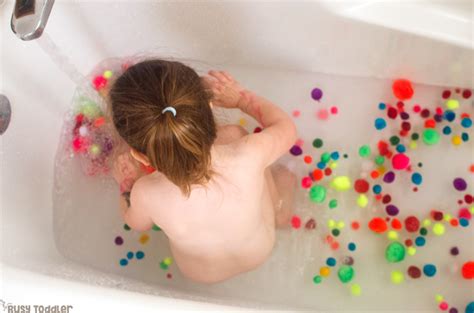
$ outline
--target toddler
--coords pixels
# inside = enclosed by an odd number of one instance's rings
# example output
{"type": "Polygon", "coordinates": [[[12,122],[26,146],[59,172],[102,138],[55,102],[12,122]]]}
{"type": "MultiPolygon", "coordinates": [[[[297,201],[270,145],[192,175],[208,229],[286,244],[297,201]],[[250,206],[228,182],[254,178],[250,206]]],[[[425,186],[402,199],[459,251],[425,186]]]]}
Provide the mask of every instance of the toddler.
{"type": "Polygon", "coordinates": [[[292,210],[295,176],[285,167],[273,163],[287,152],[296,140],[296,128],[290,117],[276,105],[244,88],[227,73],[220,71],[210,71],[208,76],[201,77],[191,68],[181,63],[155,59],[144,61],[130,67],[115,81],[109,92],[109,98],[113,123],[119,135],[129,145],[129,151],[117,157],[114,166],[114,177],[121,187],[121,210],[124,221],[133,229],[140,231],[149,230],[155,222],[168,237],[175,262],[184,276],[201,283],[215,283],[256,268],[269,257],[275,242],[275,227],[288,225],[292,210]],[[238,125],[217,126],[211,109],[213,105],[231,109],[236,108],[256,119],[263,128],[262,132],[250,134],[238,125]]]}

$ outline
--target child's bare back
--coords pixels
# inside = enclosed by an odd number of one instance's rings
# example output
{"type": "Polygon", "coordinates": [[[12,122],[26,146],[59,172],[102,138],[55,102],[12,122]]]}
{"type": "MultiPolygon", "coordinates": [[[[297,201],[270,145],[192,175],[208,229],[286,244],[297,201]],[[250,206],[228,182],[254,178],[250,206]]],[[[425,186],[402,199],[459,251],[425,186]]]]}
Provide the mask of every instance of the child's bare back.
{"type": "MultiPolygon", "coordinates": [[[[210,283],[221,281],[241,273],[254,269],[269,257],[275,241],[275,222],[280,225],[286,224],[290,216],[295,178],[286,168],[271,165],[289,149],[296,139],[295,127],[290,118],[281,110],[270,102],[243,89],[227,73],[211,71],[210,76],[205,78],[206,84],[213,92],[212,104],[229,108],[238,108],[256,119],[265,128],[261,133],[249,134],[240,126],[232,125],[218,127],[217,136],[210,151],[213,176],[205,185],[192,185],[188,199],[183,197],[182,190],[161,173],[157,171],[139,178],[132,187],[129,199],[123,199],[123,217],[129,226],[138,230],[147,230],[155,223],[160,226],[169,238],[172,252],[177,265],[185,276],[196,281],[210,283]]],[[[135,152],[131,154],[139,161],[147,165],[147,159],[135,152]]],[[[117,166],[115,175],[118,181],[123,181],[120,166],[117,166]]]]}

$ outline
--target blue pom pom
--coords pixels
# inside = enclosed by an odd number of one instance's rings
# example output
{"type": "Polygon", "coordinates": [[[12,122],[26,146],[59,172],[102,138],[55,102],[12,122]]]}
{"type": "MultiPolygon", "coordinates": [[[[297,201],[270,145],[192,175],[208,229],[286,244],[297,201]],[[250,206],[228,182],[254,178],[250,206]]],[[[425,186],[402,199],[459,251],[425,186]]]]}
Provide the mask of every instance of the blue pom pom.
{"type": "Polygon", "coordinates": [[[447,121],[451,122],[455,119],[456,115],[453,111],[449,110],[447,110],[446,112],[445,110],[444,116],[447,121]]]}
{"type": "Polygon", "coordinates": [[[386,125],[386,121],[382,118],[377,118],[375,121],[374,125],[377,130],[381,130],[385,128],[387,124],[386,125]]]}
{"type": "Polygon", "coordinates": [[[415,172],[414,174],[413,172],[411,179],[414,184],[419,185],[422,183],[422,175],[419,173],[415,172]]]}

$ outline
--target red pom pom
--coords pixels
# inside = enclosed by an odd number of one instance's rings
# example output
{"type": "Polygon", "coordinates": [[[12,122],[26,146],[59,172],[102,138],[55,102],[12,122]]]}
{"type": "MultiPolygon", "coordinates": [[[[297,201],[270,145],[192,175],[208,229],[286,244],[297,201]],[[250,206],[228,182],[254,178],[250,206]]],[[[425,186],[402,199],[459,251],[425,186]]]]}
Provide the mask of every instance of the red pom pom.
{"type": "Polygon", "coordinates": [[[404,220],[406,230],[409,232],[417,232],[420,226],[420,223],[417,217],[413,216],[409,216],[404,220]]]}
{"type": "Polygon", "coordinates": [[[107,79],[102,76],[96,76],[93,81],[94,88],[97,90],[99,90],[105,87],[107,83],[107,79]]]}
{"type": "Polygon", "coordinates": [[[463,98],[468,99],[472,96],[472,91],[468,89],[464,90],[462,94],[463,98]]]}
{"type": "Polygon", "coordinates": [[[366,193],[369,189],[369,183],[364,179],[357,179],[355,182],[354,187],[355,191],[359,193],[366,193]]]}
{"type": "Polygon", "coordinates": [[[81,150],[82,146],[82,142],[80,138],[75,138],[72,143],[74,151],[77,152],[81,150]]]}
{"type": "Polygon", "coordinates": [[[131,63],[127,62],[126,62],[122,64],[121,67],[122,71],[126,71],[131,65],[131,63]]]}
{"type": "Polygon", "coordinates": [[[425,122],[425,123],[424,127],[427,128],[435,128],[436,126],[436,121],[433,119],[427,119],[425,122]]]}
{"type": "Polygon", "coordinates": [[[94,127],[98,128],[105,124],[105,118],[103,117],[99,117],[95,119],[93,124],[94,126],[94,127]]]}
{"type": "Polygon", "coordinates": [[[76,115],[75,120],[76,118],[76,126],[81,126],[83,122],[84,118],[84,116],[81,112],[80,114],[76,115]]]}
{"type": "Polygon", "coordinates": [[[300,228],[301,226],[301,221],[300,217],[296,216],[293,216],[291,220],[292,227],[296,229],[300,228]]]}
{"type": "Polygon", "coordinates": [[[87,151],[88,145],[89,147],[89,142],[83,138],[79,137],[75,137],[72,142],[73,150],[76,152],[83,152],[87,151]]]}
{"type": "Polygon", "coordinates": [[[324,173],[323,171],[319,169],[315,169],[314,171],[313,169],[312,176],[315,181],[319,181],[320,180],[324,177],[324,173]]]}
{"type": "Polygon", "coordinates": [[[406,100],[411,99],[414,93],[412,86],[410,81],[405,79],[397,79],[399,80],[395,80],[392,86],[393,94],[394,92],[395,97],[402,101],[406,100]]]}
{"type": "Polygon", "coordinates": [[[401,224],[400,220],[399,220],[396,218],[394,218],[391,222],[392,229],[393,228],[398,230],[402,228],[402,224],[401,224]]]}
{"type": "Polygon", "coordinates": [[[376,217],[377,218],[373,218],[369,223],[369,228],[374,232],[378,233],[382,233],[386,231],[388,227],[386,222],[384,219],[376,217]]]}
{"type": "Polygon", "coordinates": [[[474,261],[470,261],[465,263],[462,268],[462,276],[466,279],[474,279],[474,261]]]}

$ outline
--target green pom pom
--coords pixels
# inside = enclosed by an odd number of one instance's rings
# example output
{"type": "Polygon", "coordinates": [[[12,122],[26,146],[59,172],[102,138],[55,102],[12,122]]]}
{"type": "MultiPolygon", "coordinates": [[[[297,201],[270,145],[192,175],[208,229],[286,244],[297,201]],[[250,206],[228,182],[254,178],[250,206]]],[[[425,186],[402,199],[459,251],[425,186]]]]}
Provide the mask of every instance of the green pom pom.
{"type": "Polygon", "coordinates": [[[384,163],[385,159],[384,157],[379,155],[379,157],[378,155],[375,159],[375,163],[378,165],[382,165],[384,163]]]}
{"type": "Polygon", "coordinates": [[[86,99],[82,101],[81,100],[80,109],[80,113],[82,113],[85,117],[89,119],[93,119],[100,116],[102,113],[100,109],[97,104],[87,99],[86,99]]]}
{"type": "Polygon", "coordinates": [[[313,147],[317,148],[321,148],[323,145],[323,140],[319,138],[317,138],[313,141],[312,145],[313,143],[313,147]]]}
{"type": "Polygon", "coordinates": [[[435,129],[429,128],[427,129],[425,129],[423,133],[423,142],[428,145],[433,145],[438,143],[440,139],[440,135],[439,134],[435,129]]]}
{"type": "Polygon", "coordinates": [[[325,163],[328,163],[329,162],[331,157],[330,154],[331,153],[325,152],[321,155],[321,161],[325,163]]]}
{"type": "Polygon", "coordinates": [[[395,263],[403,261],[405,257],[405,247],[399,242],[393,242],[387,246],[385,253],[385,257],[387,261],[391,263],[395,263]]]}
{"type": "Polygon", "coordinates": [[[370,156],[371,152],[371,150],[369,146],[367,145],[362,145],[364,146],[360,147],[359,151],[359,155],[364,158],[370,156]]]}
{"type": "Polygon", "coordinates": [[[316,186],[311,187],[309,194],[311,201],[318,203],[323,203],[326,197],[326,189],[324,186],[318,185],[314,185],[316,186]]]}
{"type": "Polygon", "coordinates": [[[317,275],[313,277],[313,282],[316,284],[318,284],[322,282],[322,277],[318,275],[317,275]]]}
{"type": "Polygon", "coordinates": [[[161,262],[160,263],[160,268],[164,270],[167,270],[169,266],[163,261],[161,262]]]}
{"type": "Polygon", "coordinates": [[[347,283],[351,281],[353,279],[354,275],[354,269],[350,266],[341,266],[338,271],[338,276],[341,282],[343,283],[347,283]]]}

